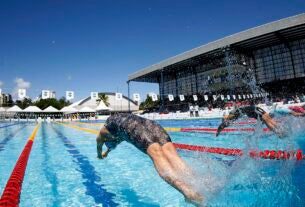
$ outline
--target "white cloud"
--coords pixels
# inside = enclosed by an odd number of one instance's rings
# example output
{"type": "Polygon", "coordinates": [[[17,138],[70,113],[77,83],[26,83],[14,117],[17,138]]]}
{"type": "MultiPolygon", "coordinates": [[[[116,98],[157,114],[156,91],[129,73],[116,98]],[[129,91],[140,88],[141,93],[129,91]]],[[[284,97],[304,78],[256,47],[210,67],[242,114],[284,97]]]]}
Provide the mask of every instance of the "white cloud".
{"type": "Polygon", "coordinates": [[[0,83],[0,89],[4,84],[1,80],[0,83]]]}
{"type": "Polygon", "coordinates": [[[26,81],[22,78],[16,78],[14,82],[15,82],[16,86],[16,88],[19,88],[26,89],[30,88],[31,84],[31,83],[26,81]]]}
{"type": "Polygon", "coordinates": [[[29,89],[31,87],[31,83],[27,81],[26,81],[22,78],[18,78],[18,77],[13,81],[15,82],[15,86],[13,92],[13,96],[16,97],[18,93],[18,89],[29,89]]]}

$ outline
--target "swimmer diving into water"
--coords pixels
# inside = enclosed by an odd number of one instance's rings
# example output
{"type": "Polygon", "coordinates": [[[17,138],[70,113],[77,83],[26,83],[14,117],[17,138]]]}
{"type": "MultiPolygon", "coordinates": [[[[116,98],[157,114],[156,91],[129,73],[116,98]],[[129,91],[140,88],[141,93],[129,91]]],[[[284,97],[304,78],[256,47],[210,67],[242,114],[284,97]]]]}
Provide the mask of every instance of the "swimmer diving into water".
{"type": "Polygon", "coordinates": [[[249,105],[251,106],[245,106],[234,109],[226,116],[224,117],[222,122],[219,126],[216,133],[217,137],[223,129],[227,127],[234,121],[244,114],[248,116],[250,118],[259,119],[263,121],[267,126],[269,129],[276,133],[279,137],[283,137],[286,136],[285,132],[280,128],[275,120],[271,118],[271,116],[265,111],[261,108],[254,105],[249,105]]]}
{"type": "Polygon", "coordinates": [[[185,182],[183,174],[192,175],[191,171],[179,156],[168,134],[160,125],[153,121],[131,114],[116,114],[109,117],[100,132],[96,140],[97,142],[97,150],[98,158],[103,159],[119,144],[123,141],[126,141],[132,144],[141,151],[150,156],[158,173],[164,180],[183,194],[188,201],[195,203],[200,203],[203,201],[203,197],[197,192],[194,189],[191,185],[185,182]],[[104,143],[108,149],[103,152],[102,148],[104,143]]]}

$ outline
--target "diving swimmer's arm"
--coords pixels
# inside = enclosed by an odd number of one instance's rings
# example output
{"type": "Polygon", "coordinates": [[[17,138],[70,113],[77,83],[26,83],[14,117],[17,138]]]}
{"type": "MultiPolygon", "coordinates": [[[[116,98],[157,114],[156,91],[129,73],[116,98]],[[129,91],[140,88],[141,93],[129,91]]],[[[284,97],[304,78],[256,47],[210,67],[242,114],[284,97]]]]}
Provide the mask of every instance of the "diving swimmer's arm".
{"type": "Polygon", "coordinates": [[[103,127],[100,131],[100,132],[97,138],[96,137],[97,147],[97,156],[99,159],[103,159],[103,158],[107,157],[107,156],[111,150],[108,147],[107,149],[104,153],[103,150],[103,146],[106,141],[110,140],[111,135],[110,134],[107,129],[103,127]]]}
{"type": "Polygon", "coordinates": [[[229,126],[229,122],[224,119],[223,120],[221,124],[220,124],[218,128],[216,134],[216,138],[224,128],[229,126]]]}
{"type": "Polygon", "coordinates": [[[229,123],[230,120],[234,120],[238,118],[238,117],[237,113],[233,112],[235,113],[231,113],[223,118],[222,122],[219,126],[216,133],[216,138],[219,135],[222,130],[230,125],[230,121],[229,123]]]}

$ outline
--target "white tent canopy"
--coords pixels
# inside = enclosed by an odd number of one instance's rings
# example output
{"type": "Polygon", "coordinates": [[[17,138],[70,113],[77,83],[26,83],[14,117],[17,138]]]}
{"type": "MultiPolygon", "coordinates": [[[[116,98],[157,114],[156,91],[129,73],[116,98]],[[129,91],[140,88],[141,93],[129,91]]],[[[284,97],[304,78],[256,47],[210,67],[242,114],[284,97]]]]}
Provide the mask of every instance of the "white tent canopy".
{"type": "Polygon", "coordinates": [[[7,112],[22,112],[23,110],[19,107],[16,105],[12,107],[7,110],[7,112]]]}
{"type": "Polygon", "coordinates": [[[60,112],[60,111],[52,106],[51,106],[47,107],[47,108],[42,111],[44,112],[53,113],[60,112]]]}
{"type": "Polygon", "coordinates": [[[37,112],[42,112],[42,110],[36,106],[30,106],[26,108],[22,111],[25,112],[34,112],[32,113],[37,112]]]}
{"type": "Polygon", "coordinates": [[[59,111],[61,112],[68,113],[75,113],[79,111],[73,107],[69,106],[67,106],[63,108],[59,111]]]}
{"type": "Polygon", "coordinates": [[[4,107],[0,107],[0,112],[5,112],[6,111],[4,107]]]}
{"type": "Polygon", "coordinates": [[[95,110],[87,106],[86,106],[82,108],[78,111],[81,112],[86,113],[90,113],[95,112],[95,110]]]}
{"type": "Polygon", "coordinates": [[[67,107],[73,107],[73,108],[77,106],[85,100],[86,99],[82,99],[78,101],[74,103],[73,103],[67,107]]]}
{"type": "Polygon", "coordinates": [[[101,111],[110,110],[111,108],[106,106],[104,102],[101,100],[96,108],[96,111],[101,111]]]}

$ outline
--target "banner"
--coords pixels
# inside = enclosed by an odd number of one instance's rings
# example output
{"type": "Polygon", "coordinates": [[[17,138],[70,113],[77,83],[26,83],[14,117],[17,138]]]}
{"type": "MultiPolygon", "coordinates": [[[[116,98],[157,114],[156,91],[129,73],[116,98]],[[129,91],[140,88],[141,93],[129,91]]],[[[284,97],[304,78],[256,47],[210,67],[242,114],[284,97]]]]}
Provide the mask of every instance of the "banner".
{"type": "Polygon", "coordinates": [[[173,101],[174,100],[174,96],[172,94],[168,94],[168,97],[169,101],[173,101]]]}
{"type": "Polygon", "coordinates": [[[90,95],[92,100],[97,100],[98,98],[98,92],[91,92],[90,95]]]}
{"type": "Polygon", "coordinates": [[[224,95],[221,95],[221,100],[224,100],[224,95]]]}
{"type": "Polygon", "coordinates": [[[227,100],[230,100],[230,95],[227,95],[227,100]]]}
{"type": "Polygon", "coordinates": [[[179,95],[180,101],[184,101],[185,99],[184,95],[179,95]]]}
{"type": "Polygon", "coordinates": [[[245,98],[246,100],[246,96],[244,95],[242,95],[244,100],[245,98]]]}
{"type": "Polygon", "coordinates": [[[66,98],[67,100],[71,100],[74,99],[74,91],[66,91],[66,98]]]}
{"type": "Polygon", "coordinates": [[[217,100],[217,96],[215,95],[213,95],[214,102],[215,101],[217,100]]]}
{"type": "Polygon", "coordinates": [[[50,97],[50,91],[48,90],[42,90],[41,94],[41,98],[44,99],[49,99],[50,97]]]}
{"type": "Polygon", "coordinates": [[[194,101],[198,101],[198,99],[197,95],[193,95],[193,99],[194,101]]]}
{"type": "Polygon", "coordinates": [[[121,101],[122,99],[122,93],[115,93],[115,98],[117,101],[121,101]]]}
{"type": "Polygon", "coordinates": [[[250,94],[250,98],[253,98],[253,96],[254,95],[250,94]]]}
{"type": "Polygon", "coordinates": [[[238,99],[242,99],[241,95],[238,94],[238,99]]]}
{"type": "Polygon", "coordinates": [[[248,99],[250,98],[249,94],[246,95],[248,99]]]}
{"type": "Polygon", "coordinates": [[[26,96],[26,89],[18,89],[18,98],[20,99],[24,99],[26,96]]]}
{"type": "Polygon", "coordinates": [[[236,99],[236,95],[232,95],[233,99],[235,100],[236,99]]]}
{"type": "Polygon", "coordinates": [[[153,100],[154,102],[158,100],[158,98],[157,94],[153,93],[151,93],[152,102],[153,100]]]}
{"type": "Polygon", "coordinates": [[[208,95],[204,95],[205,102],[206,101],[208,101],[208,95]]]}
{"type": "Polygon", "coordinates": [[[141,98],[140,100],[140,94],[138,93],[134,93],[133,96],[133,100],[136,102],[140,102],[141,98]]]}

